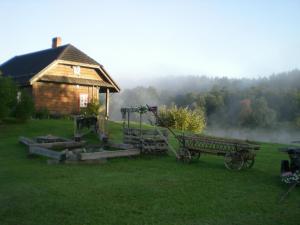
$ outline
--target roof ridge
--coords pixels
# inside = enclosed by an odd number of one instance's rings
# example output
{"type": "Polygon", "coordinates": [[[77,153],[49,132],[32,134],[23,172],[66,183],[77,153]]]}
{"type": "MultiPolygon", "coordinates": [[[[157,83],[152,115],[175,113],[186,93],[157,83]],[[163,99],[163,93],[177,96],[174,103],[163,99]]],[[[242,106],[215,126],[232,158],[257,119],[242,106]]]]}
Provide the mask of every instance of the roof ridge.
{"type": "Polygon", "coordinates": [[[81,50],[79,49],[75,46],[71,44],[67,44],[69,45],[63,50],[63,52],[56,58],[59,59],[63,58],[65,54],[66,54],[68,50],[71,50],[72,52],[72,49],[83,55],[83,56],[87,58],[94,63],[88,63],[94,65],[102,66],[102,64],[101,64],[87,54],[81,50]]]}
{"type": "Polygon", "coordinates": [[[64,45],[65,47],[63,51],[58,55],[56,59],[60,59],[66,51],[68,48],[71,48],[69,47],[73,45],[69,44],[71,43],[64,45]]]}

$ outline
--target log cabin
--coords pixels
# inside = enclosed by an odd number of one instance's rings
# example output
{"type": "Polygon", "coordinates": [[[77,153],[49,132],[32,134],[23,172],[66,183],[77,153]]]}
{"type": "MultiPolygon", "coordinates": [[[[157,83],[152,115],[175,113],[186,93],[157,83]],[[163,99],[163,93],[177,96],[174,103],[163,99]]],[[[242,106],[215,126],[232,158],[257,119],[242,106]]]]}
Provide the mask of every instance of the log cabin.
{"type": "Polygon", "coordinates": [[[52,48],[27,54],[16,56],[12,58],[0,65],[0,70],[3,76],[11,76],[20,87],[27,90],[33,98],[36,111],[40,110],[44,108],[48,109],[51,114],[59,115],[78,114],[82,108],[85,108],[92,99],[100,102],[100,95],[102,92],[105,96],[106,116],[109,117],[109,99],[110,93],[116,93],[120,91],[119,85],[115,82],[102,65],[78,49],[71,44],[61,45],[61,37],[56,37],[52,39],[52,48]]]}

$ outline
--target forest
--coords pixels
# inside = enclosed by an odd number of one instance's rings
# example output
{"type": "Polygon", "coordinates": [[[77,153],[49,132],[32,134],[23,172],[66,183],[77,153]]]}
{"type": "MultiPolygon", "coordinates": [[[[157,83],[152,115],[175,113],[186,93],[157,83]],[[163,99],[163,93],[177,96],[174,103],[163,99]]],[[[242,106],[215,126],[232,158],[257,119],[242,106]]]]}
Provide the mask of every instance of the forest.
{"type": "Polygon", "coordinates": [[[124,89],[120,94],[112,96],[112,119],[120,119],[119,107],[124,106],[142,105],[146,104],[170,107],[186,108],[190,110],[196,110],[203,109],[207,127],[244,128],[254,129],[258,128],[271,129],[278,127],[287,127],[295,129],[300,129],[300,70],[293,70],[288,72],[273,74],[271,76],[252,79],[211,78],[206,76],[175,76],[163,77],[156,80],[150,81],[145,85],[129,89],[124,89]]]}

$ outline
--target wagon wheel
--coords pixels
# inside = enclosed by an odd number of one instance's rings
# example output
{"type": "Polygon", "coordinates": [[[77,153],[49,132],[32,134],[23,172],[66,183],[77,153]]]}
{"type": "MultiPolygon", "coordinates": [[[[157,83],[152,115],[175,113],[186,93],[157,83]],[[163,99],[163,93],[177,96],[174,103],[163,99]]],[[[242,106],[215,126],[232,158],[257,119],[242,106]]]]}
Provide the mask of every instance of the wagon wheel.
{"type": "Polygon", "coordinates": [[[254,158],[255,158],[253,154],[250,154],[252,153],[248,151],[244,151],[242,152],[242,156],[244,163],[243,168],[248,169],[252,168],[254,164],[255,160],[254,158]]]}
{"type": "Polygon", "coordinates": [[[190,151],[186,149],[180,149],[179,154],[180,160],[185,163],[190,163],[192,159],[192,156],[190,151]]]}
{"type": "Polygon", "coordinates": [[[195,160],[196,161],[197,159],[198,161],[201,155],[201,153],[197,151],[198,152],[193,151],[191,154],[192,161],[193,160],[195,160]]]}
{"type": "Polygon", "coordinates": [[[243,158],[241,154],[237,152],[228,152],[225,154],[224,161],[225,166],[227,169],[238,170],[239,170],[243,168],[244,162],[243,158]]]}
{"type": "Polygon", "coordinates": [[[253,167],[255,160],[253,159],[245,159],[244,162],[243,168],[245,168],[249,169],[253,167]]]}

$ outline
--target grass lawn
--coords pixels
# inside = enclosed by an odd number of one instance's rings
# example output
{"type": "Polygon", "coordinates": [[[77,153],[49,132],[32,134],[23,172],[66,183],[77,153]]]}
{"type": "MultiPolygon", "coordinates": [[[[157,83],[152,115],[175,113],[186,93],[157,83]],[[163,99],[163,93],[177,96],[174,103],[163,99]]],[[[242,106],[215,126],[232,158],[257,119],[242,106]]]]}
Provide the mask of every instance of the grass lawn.
{"type": "MultiPolygon", "coordinates": [[[[228,171],[223,164],[223,158],[205,155],[201,157],[199,162],[187,165],[177,162],[173,156],[159,157],[140,157],[132,159],[115,159],[101,165],[47,165],[46,159],[41,157],[27,158],[26,153],[26,147],[18,143],[18,136],[33,136],[49,134],[71,137],[73,130],[73,121],[55,120],[42,120],[20,125],[0,125],[0,225],[21,225],[25,224],[48,225],[68,225],[111,224],[120,225],[124,224],[133,225],[156,224],[169,225],[194,225],[198,224],[209,225],[235,224],[282,225],[295,225],[300,224],[300,189],[296,188],[283,203],[279,204],[278,200],[280,196],[288,188],[279,179],[280,160],[288,157],[277,150],[280,145],[274,144],[264,144],[258,154],[256,162],[252,169],[238,172],[228,171]]],[[[121,124],[110,122],[111,137],[117,141],[121,141],[121,124]]]]}

